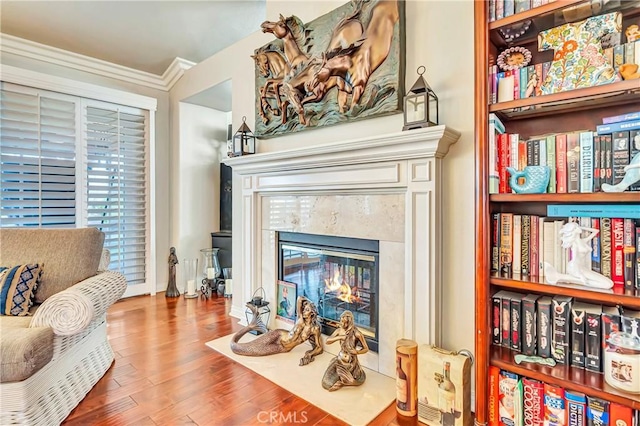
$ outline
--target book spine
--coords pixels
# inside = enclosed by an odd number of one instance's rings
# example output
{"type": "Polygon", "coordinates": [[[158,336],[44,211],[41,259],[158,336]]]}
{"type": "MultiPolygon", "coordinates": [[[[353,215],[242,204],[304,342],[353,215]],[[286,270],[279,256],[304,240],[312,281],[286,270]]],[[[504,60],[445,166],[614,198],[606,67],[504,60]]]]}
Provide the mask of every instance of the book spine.
{"type": "Polygon", "coordinates": [[[600,136],[594,136],[593,139],[593,169],[592,167],[593,173],[593,192],[601,192],[600,171],[600,165],[601,151],[600,136]]]}
{"type": "Polygon", "coordinates": [[[557,184],[556,193],[567,193],[567,139],[566,134],[560,134],[556,136],[556,176],[557,184]]]}
{"type": "Polygon", "coordinates": [[[513,213],[502,213],[500,217],[500,273],[508,276],[512,276],[513,246],[513,213]]]}
{"type": "Polygon", "coordinates": [[[602,348],[602,336],[601,313],[601,307],[598,306],[598,309],[591,312],[586,312],[585,339],[585,368],[591,371],[598,372],[602,372],[602,363],[603,359],[602,348]]]}
{"type": "Polygon", "coordinates": [[[501,298],[498,292],[497,294],[492,297],[492,343],[496,345],[501,345],[501,307],[501,298]]]}
{"type": "Polygon", "coordinates": [[[547,297],[543,297],[537,300],[537,355],[543,357],[551,357],[551,340],[552,328],[551,330],[552,322],[551,299],[547,297]]]}
{"type": "Polygon", "coordinates": [[[614,185],[621,182],[625,175],[624,167],[628,165],[630,160],[629,155],[629,132],[617,132],[612,134],[612,149],[613,171],[613,183],[614,185]]]}
{"type": "Polygon", "coordinates": [[[499,387],[500,371],[498,367],[493,366],[489,366],[489,374],[488,378],[489,384],[488,410],[489,426],[500,426],[499,411],[499,387]]]}
{"type": "Polygon", "coordinates": [[[565,426],[566,422],[566,416],[565,393],[563,388],[544,383],[545,397],[544,396],[545,403],[544,426],[565,426]]]}
{"type": "Polygon", "coordinates": [[[521,328],[522,324],[521,322],[522,302],[521,298],[511,297],[511,312],[510,316],[511,324],[511,349],[518,351],[521,351],[522,347],[521,342],[521,328]]]}
{"type": "Polygon", "coordinates": [[[567,193],[578,193],[580,190],[580,154],[579,135],[576,133],[568,133],[567,138],[567,193]]]}
{"type": "Polygon", "coordinates": [[[523,426],[543,426],[544,412],[544,386],[542,382],[526,378],[522,378],[524,394],[523,403],[523,426]]]}
{"type": "Polygon", "coordinates": [[[610,411],[610,425],[615,426],[633,426],[633,410],[631,407],[612,402],[609,407],[610,411]]]}
{"type": "Polygon", "coordinates": [[[611,218],[612,250],[612,274],[611,278],[615,286],[624,286],[624,220],[620,218],[611,218]]]}
{"type": "Polygon", "coordinates": [[[588,396],[587,401],[587,426],[604,426],[609,425],[609,402],[599,398],[588,396]]]}
{"type": "Polygon", "coordinates": [[[508,173],[506,169],[509,165],[509,135],[505,133],[498,136],[498,161],[499,183],[499,192],[500,194],[511,192],[508,181],[508,173]]]}
{"type": "Polygon", "coordinates": [[[580,162],[579,166],[580,174],[580,193],[588,193],[593,192],[593,136],[592,132],[582,132],[580,135],[580,162]]]}
{"type": "Polygon", "coordinates": [[[536,296],[528,296],[523,300],[522,307],[522,352],[526,355],[536,355],[536,296]]]}
{"type": "Polygon", "coordinates": [[[508,348],[511,346],[510,335],[511,322],[510,317],[511,309],[510,302],[510,298],[507,296],[503,296],[501,300],[501,346],[508,348]]]}
{"type": "Polygon", "coordinates": [[[530,254],[529,263],[530,270],[529,272],[530,276],[534,276],[537,277],[539,272],[539,217],[534,215],[530,216],[530,229],[529,250],[530,254]]]}
{"type": "Polygon", "coordinates": [[[637,226],[636,229],[635,241],[636,247],[635,254],[636,276],[635,285],[636,289],[640,289],[640,226],[637,226]]]}
{"type": "Polygon", "coordinates": [[[492,22],[496,20],[496,0],[489,0],[489,22],[492,22]]]}
{"type": "Polygon", "coordinates": [[[600,230],[600,218],[591,218],[591,228],[597,230],[598,232],[592,240],[591,242],[592,246],[592,269],[594,272],[601,273],[601,258],[600,241],[601,237],[600,230]]]}
{"type": "Polygon", "coordinates": [[[515,13],[518,13],[526,11],[530,9],[530,0],[515,0],[515,13]]]}
{"type": "Polygon", "coordinates": [[[572,299],[568,297],[555,296],[552,301],[553,323],[553,336],[552,353],[555,360],[560,364],[570,365],[570,353],[569,346],[571,334],[571,323],[570,319],[572,304],[572,299]]]}
{"type": "Polygon", "coordinates": [[[581,306],[573,306],[571,318],[571,339],[570,364],[575,367],[584,368],[585,364],[585,320],[586,312],[581,306]]]}
{"type": "Polygon", "coordinates": [[[612,135],[608,134],[601,137],[601,147],[604,140],[604,146],[603,150],[604,156],[604,172],[602,177],[601,175],[601,182],[611,184],[613,183],[613,172],[612,149],[612,135]]]}
{"type": "Polygon", "coordinates": [[[624,219],[623,251],[624,269],[623,271],[624,283],[626,289],[631,289],[635,288],[635,257],[636,259],[635,250],[636,246],[635,242],[636,226],[632,219],[624,219]]]}
{"type": "Polygon", "coordinates": [[[601,226],[601,274],[608,278],[612,277],[611,263],[612,259],[612,248],[611,219],[607,217],[602,217],[600,222],[601,226]]]}
{"type": "Polygon", "coordinates": [[[618,45],[613,47],[613,66],[616,72],[619,72],[620,67],[624,62],[624,45],[618,45]]]}
{"type": "Polygon", "coordinates": [[[522,227],[521,225],[522,219],[521,215],[514,214],[513,219],[513,243],[512,254],[513,252],[512,269],[513,273],[517,274],[521,274],[521,231],[522,227]]]}
{"type": "Polygon", "coordinates": [[[604,117],[602,120],[603,124],[610,124],[622,122],[626,121],[639,120],[640,120],[640,111],[637,112],[627,113],[626,114],[609,117],[604,117]]]}
{"type": "Polygon", "coordinates": [[[499,272],[500,268],[500,214],[495,212],[492,216],[492,271],[499,272]]]}
{"type": "Polygon", "coordinates": [[[514,417],[515,411],[514,403],[516,388],[519,377],[515,374],[507,371],[500,371],[499,392],[499,400],[509,406],[507,410],[500,410],[499,414],[500,414],[499,420],[501,425],[508,426],[516,426],[514,417]]]}
{"type": "Polygon", "coordinates": [[[547,189],[548,193],[557,193],[556,184],[556,135],[551,135],[547,137],[546,145],[547,153],[547,165],[550,170],[550,176],[549,183],[547,189]]]}
{"type": "Polygon", "coordinates": [[[602,135],[603,134],[609,134],[623,131],[636,130],[640,129],[640,120],[635,120],[631,121],[628,121],[611,124],[605,124],[596,126],[596,130],[598,134],[602,135]]]}
{"type": "Polygon", "coordinates": [[[520,246],[521,253],[521,274],[525,276],[529,275],[531,270],[530,265],[530,243],[531,221],[531,216],[527,215],[521,215],[521,248],[520,246]]]}
{"type": "Polygon", "coordinates": [[[567,426],[585,426],[586,422],[586,397],[584,394],[572,391],[566,391],[565,396],[567,404],[567,426]]]}
{"type": "Polygon", "coordinates": [[[547,216],[552,217],[613,217],[636,219],[640,219],[640,209],[638,209],[637,204],[595,204],[591,205],[573,204],[551,204],[547,206],[547,216]]]}
{"type": "MultiPolygon", "coordinates": [[[[629,132],[630,156],[630,164],[635,158],[636,162],[640,160],[640,130],[633,130],[629,132]]],[[[631,184],[628,190],[635,191],[640,191],[640,181],[631,184]]],[[[640,41],[637,41],[636,44],[640,45],[640,41]]]]}

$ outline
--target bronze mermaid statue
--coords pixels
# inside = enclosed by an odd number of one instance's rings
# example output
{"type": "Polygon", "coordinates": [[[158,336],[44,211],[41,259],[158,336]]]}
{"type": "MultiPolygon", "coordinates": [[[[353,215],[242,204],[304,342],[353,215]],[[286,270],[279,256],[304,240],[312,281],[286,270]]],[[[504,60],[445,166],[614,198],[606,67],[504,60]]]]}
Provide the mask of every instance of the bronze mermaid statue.
{"type": "Polygon", "coordinates": [[[263,356],[288,352],[303,342],[308,341],[312,346],[300,360],[299,366],[306,365],[313,361],[315,357],[323,352],[321,336],[321,328],[318,322],[318,315],[316,305],[305,297],[299,296],[296,303],[297,320],[293,327],[290,331],[279,329],[267,331],[265,324],[261,320],[256,307],[252,303],[247,303],[247,307],[252,311],[253,317],[250,323],[234,335],[230,345],[233,352],[240,355],[249,356],[263,356]],[[252,341],[244,343],[238,342],[244,335],[253,330],[260,330],[264,333],[252,341]]]}

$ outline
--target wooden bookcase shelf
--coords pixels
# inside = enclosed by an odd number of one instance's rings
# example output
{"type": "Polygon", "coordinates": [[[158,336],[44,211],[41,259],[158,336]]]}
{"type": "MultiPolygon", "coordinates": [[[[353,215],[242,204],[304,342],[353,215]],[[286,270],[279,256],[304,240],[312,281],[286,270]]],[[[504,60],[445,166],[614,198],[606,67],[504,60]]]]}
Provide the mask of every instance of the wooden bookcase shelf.
{"type": "Polygon", "coordinates": [[[492,345],[490,351],[491,364],[502,369],[508,370],[520,375],[579,392],[592,396],[619,403],[640,410],[640,394],[632,394],[617,390],[609,385],[604,380],[604,375],[579,368],[563,365],[556,365],[555,367],[543,366],[533,363],[526,363],[516,364],[514,357],[517,352],[501,347],[492,345]]]}
{"type": "Polygon", "coordinates": [[[537,34],[541,31],[591,16],[618,11],[622,12],[623,26],[637,21],[640,14],[640,7],[637,2],[609,2],[600,10],[589,10],[594,3],[587,0],[559,0],[489,23],[489,1],[475,2],[475,116],[476,142],[475,147],[476,207],[475,224],[476,236],[475,312],[476,400],[475,414],[477,424],[486,424],[489,420],[489,365],[543,382],[635,408],[640,410],[640,395],[623,392],[605,383],[603,374],[569,366],[558,365],[553,368],[530,363],[516,364],[513,357],[517,352],[492,344],[492,296],[499,291],[507,290],[523,294],[554,295],[570,296],[578,301],[609,306],[619,306],[628,310],[640,310],[640,290],[601,290],[580,286],[547,284],[536,277],[514,275],[509,277],[492,273],[492,256],[493,214],[502,213],[545,216],[548,204],[628,204],[640,206],[640,192],[606,193],[524,194],[489,194],[489,179],[490,153],[496,153],[489,146],[489,114],[494,113],[501,119],[508,134],[519,134],[522,140],[533,138],[537,135],[558,134],[587,130],[594,131],[603,118],[634,112],[640,110],[640,79],[619,82],[499,103],[489,104],[489,69],[501,51],[508,45],[519,45],[528,48],[533,53],[532,65],[550,61],[553,52],[538,52],[537,34]],[[522,36],[510,43],[505,43],[504,34],[506,29],[512,30],[525,20],[531,20],[531,27],[522,36]]]}
{"type": "Polygon", "coordinates": [[[630,309],[640,310],[640,290],[623,290],[625,289],[606,290],[590,289],[586,287],[566,285],[551,285],[538,280],[537,277],[520,277],[517,273],[512,277],[507,278],[498,276],[494,274],[490,278],[490,283],[496,287],[513,290],[523,293],[528,293],[547,294],[551,293],[564,296],[570,296],[583,301],[596,304],[619,305],[623,305],[630,309]]]}

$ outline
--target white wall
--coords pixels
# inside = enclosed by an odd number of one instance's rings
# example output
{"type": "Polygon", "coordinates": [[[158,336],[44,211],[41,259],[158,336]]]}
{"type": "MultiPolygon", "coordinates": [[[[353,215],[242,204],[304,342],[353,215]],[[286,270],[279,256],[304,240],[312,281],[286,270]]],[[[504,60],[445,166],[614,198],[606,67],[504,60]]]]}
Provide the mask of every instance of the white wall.
{"type": "Polygon", "coordinates": [[[181,263],[184,258],[198,258],[202,264],[199,249],[211,247],[211,232],[219,231],[219,180],[221,156],[221,147],[224,147],[226,153],[227,113],[199,106],[181,102],[179,106],[180,122],[180,137],[179,154],[177,158],[179,171],[179,190],[172,204],[177,215],[177,234],[179,238],[175,243],[177,254],[181,263]]]}
{"type": "MultiPolygon", "coordinates": [[[[462,138],[454,145],[445,159],[444,234],[444,277],[445,281],[444,308],[444,346],[450,349],[474,348],[474,257],[474,196],[473,61],[473,2],[469,0],[461,1],[417,1],[407,0],[406,5],[406,86],[410,88],[417,76],[415,70],[421,65],[426,66],[426,79],[439,96],[441,109],[440,122],[462,132],[462,138]]],[[[247,123],[254,123],[254,65],[250,56],[254,50],[272,40],[273,35],[257,32],[195,66],[175,85],[170,94],[172,107],[183,99],[229,78],[233,81],[232,103],[234,130],[239,127],[242,115],[247,115],[247,123]]],[[[395,132],[401,129],[403,122],[401,114],[321,129],[311,130],[287,136],[258,141],[257,152],[279,151],[302,146],[309,146],[362,136],[395,132]]],[[[286,16],[293,14],[307,22],[342,5],[344,1],[267,1],[267,19],[275,21],[280,13],[286,16]]],[[[234,258],[240,258],[241,227],[237,220],[233,224],[234,246],[234,258]]],[[[240,183],[237,179],[234,183],[234,211],[237,218],[241,207],[237,191],[240,183]]],[[[172,115],[172,139],[179,140],[180,119],[172,115]]],[[[243,300],[234,300],[234,304],[243,304],[243,300]]],[[[234,281],[243,279],[234,274],[234,281]]]]}
{"type": "Polygon", "coordinates": [[[155,153],[156,175],[156,227],[154,231],[156,236],[156,245],[155,250],[157,254],[156,271],[156,278],[157,288],[165,290],[168,279],[168,271],[167,260],[169,253],[169,177],[169,92],[154,89],[73,69],[37,60],[3,52],[0,58],[0,63],[42,73],[74,80],[146,96],[157,99],[157,110],[155,114],[155,134],[156,148],[155,153]]]}

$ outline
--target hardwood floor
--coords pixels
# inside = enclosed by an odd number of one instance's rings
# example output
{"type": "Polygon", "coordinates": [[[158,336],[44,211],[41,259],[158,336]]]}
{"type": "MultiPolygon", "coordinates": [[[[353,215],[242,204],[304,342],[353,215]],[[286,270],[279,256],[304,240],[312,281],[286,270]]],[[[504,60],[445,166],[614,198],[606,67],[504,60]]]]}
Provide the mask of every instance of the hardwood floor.
{"type": "MultiPolygon", "coordinates": [[[[143,296],[122,300],[113,305],[108,312],[108,335],[115,354],[115,361],[109,370],[62,424],[69,425],[247,425],[273,424],[340,425],[346,424],[206,346],[206,342],[240,329],[236,319],[229,317],[230,299],[215,297],[208,300],[202,299],[166,298],[163,292],[154,297],[143,296]]],[[[393,403],[370,424],[379,426],[392,425],[404,426],[420,424],[415,419],[397,416],[393,403]]]]}

